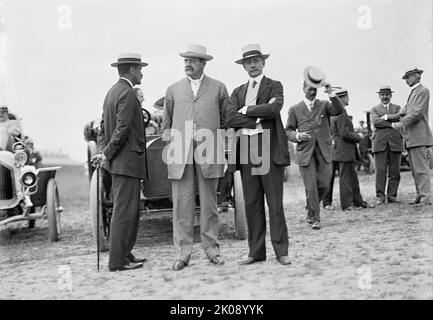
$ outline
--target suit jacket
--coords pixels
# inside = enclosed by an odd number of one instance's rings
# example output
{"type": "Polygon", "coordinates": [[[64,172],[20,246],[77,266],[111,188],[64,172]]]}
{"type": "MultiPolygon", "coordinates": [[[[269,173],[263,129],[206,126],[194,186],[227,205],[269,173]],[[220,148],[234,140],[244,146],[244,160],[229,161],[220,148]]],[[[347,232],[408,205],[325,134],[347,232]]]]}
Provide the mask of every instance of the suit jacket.
{"type": "Polygon", "coordinates": [[[334,135],[333,161],[342,162],[353,162],[359,159],[359,156],[356,144],[362,139],[358,134],[354,132],[353,124],[345,109],[341,115],[331,117],[331,129],[334,135]]]}
{"type": "Polygon", "coordinates": [[[189,80],[187,77],[173,84],[167,89],[165,98],[162,128],[164,137],[172,136],[171,149],[176,151],[175,161],[168,160],[167,164],[168,168],[168,179],[181,180],[185,167],[187,163],[192,164],[194,155],[192,140],[195,132],[201,129],[207,129],[207,132],[212,134],[213,139],[207,138],[201,142],[200,147],[203,156],[202,160],[194,158],[205,178],[218,178],[223,176],[224,172],[224,140],[223,133],[220,129],[225,129],[225,109],[228,102],[228,93],[225,85],[221,82],[204,75],[196,97],[194,97],[189,80]],[[183,152],[175,146],[184,146],[183,152]]]}
{"type": "Polygon", "coordinates": [[[398,122],[400,119],[400,112],[401,108],[399,105],[391,104],[389,106],[389,110],[387,111],[383,104],[379,104],[371,109],[370,116],[371,121],[373,125],[372,146],[372,151],[373,153],[385,151],[388,144],[391,151],[396,152],[403,152],[403,142],[401,130],[392,128],[392,122],[398,122]],[[388,114],[388,121],[380,118],[386,114],[388,114]]]}
{"type": "Polygon", "coordinates": [[[112,174],[123,175],[142,179],[146,177],[146,141],[144,124],[144,120],[139,101],[129,83],[121,78],[108,92],[104,102],[102,119],[100,129],[98,133],[98,148],[103,152],[107,159],[104,168],[112,174]]]}
{"type": "Polygon", "coordinates": [[[310,113],[303,100],[290,108],[286,128],[286,132],[290,141],[297,143],[296,149],[297,159],[298,166],[307,166],[310,161],[317,143],[320,151],[326,162],[330,163],[332,159],[332,139],[330,129],[330,117],[340,115],[344,110],[341,100],[337,97],[331,97],[331,102],[316,100],[310,113]],[[299,142],[296,137],[297,132],[308,132],[313,136],[311,140],[299,142]]]}
{"type": "MultiPolygon", "coordinates": [[[[284,101],[283,92],[283,87],[281,83],[266,77],[263,77],[257,94],[256,105],[252,105],[248,106],[245,117],[239,114],[235,116],[227,116],[227,126],[234,128],[240,128],[244,127],[251,128],[256,128],[256,119],[261,117],[261,122],[262,128],[270,130],[270,159],[277,165],[282,165],[286,166],[290,165],[290,160],[287,137],[284,130],[280,114],[281,109],[284,101]],[[275,102],[269,103],[272,98],[275,98],[275,102]]],[[[233,90],[230,100],[230,105],[237,111],[245,105],[245,100],[249,82],[247,82],[233,90]]]]}
{"type": "Polygon", "coordinates": [[[413,90],[410,95],[407,103],[404,109],[406,115],[400,119],[403,124],[403,135],[407,148],[423,146],[433,146],[433,136],[428,124],[429,116],[429,90],[420,84],[420,85],[413,90]]]}

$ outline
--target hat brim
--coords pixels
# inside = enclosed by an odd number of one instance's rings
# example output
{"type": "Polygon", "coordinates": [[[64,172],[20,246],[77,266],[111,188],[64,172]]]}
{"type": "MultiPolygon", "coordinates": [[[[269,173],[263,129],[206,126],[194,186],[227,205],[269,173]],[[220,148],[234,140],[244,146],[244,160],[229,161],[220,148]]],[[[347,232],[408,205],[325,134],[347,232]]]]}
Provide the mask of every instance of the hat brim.
{"type": "Polygon", "coordinates": [[[260,56],[265,60],[271,55],[269,54],[256,54],[248,56],[241,58],[243,59],[236,60],[235,63],[239,64],[243,64],[244,60],[250,58],[260,56]]]}
{"type": "Polygon", "coordinates": [[[310,68],[306,68],[304,71],[304,80],[308,86],[315,88],[320,88],[326,85],[326,78],[324,77],[321,81],[320,83],[315,83],[310,80],[308,76],[310,68]]]}
{"type": "Polygon", "coordinates": [[[180,56],[186,58],[197,58],[202,59],[208,61],[212,60],[214,58],[210,55],[206,54],[195,53],[189,52],[185,52],[183,53],[179,53],[180,56]]]}
{"type": "Polygon", "coordinates": [[[384,93],[394,93],[394,91],[378,91],[377,94],[384,93]]]}
{"type": "Polygon", "coordinates": [[[129,64],[140,65],[142,67],[148,66],[148,63],[142,62],[139,63],[139,62],[132,60],[131,61],[125,60],[126,61],[119,62],[115,62],[111,64],[112,67],[116,67],[123,64],[129,64]]]}
{"type": "Polygon", "coordinates": [[[425,71],[421,70],[414,70],[412,71],[411,71],[405,74],[402,78],[403,80],[407,79],[410,75],[417,73],[421,74],[425,71]]]}

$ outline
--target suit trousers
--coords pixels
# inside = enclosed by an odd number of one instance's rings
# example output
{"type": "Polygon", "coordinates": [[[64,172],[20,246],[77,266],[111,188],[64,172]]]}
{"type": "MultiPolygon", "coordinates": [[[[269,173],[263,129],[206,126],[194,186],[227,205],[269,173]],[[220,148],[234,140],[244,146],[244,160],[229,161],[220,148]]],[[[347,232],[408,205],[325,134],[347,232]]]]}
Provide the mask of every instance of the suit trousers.
{"type": "Polygon", "coordinates": [[[173,238],[175,247],[178,252],[177,259],[181,260],[188,264],[192,253],[195,209],[196,205],[195,198],[196,183],[198,183],[199,196],[200,202],[200,234],[202,246],[207,256],[210,260],[215,256],[220,254],[218,239],[218,229],[217,194],[218,178],[212,178],[208,179],[204,178],[198,165],[194,163],[185,165],[185,170],[181,180],[172,180],[173,204],[173,238]]]}
{"type": "Polygon", "coordinates": [[[429,153],[428,147],[423,146],[419,147],[407,148],[409,161],[412,174],[415,183],[416,189],[417,194],[416,199],[424,203],[432,203],[431,188],[431,182],[429,162],[430,161],[429,156],[432,157],[433,155],[429,153]]]}
{"type": "Polygon", "coordinates": [[[396,200],[400,179],[400,172],[401,152],[392,152],[388,144],[385,150],[374,154],[375,159],[376,173],[376,197],[381,200],[385,202],[385,189],[387,181],[387,175],[388,177],[388,183],[386,195],[387,199],[396,200]]]}
{"type": "Polygon", "coordinates": [[[286,223],[283,205],[283,192],[284,166],[280,165],[275,165],[271,159],[270,164],[269,173],[262,175],[253,175],[252,170],[253,166],[249,164],[240,165],[240,169],[243,185],[248,233],[249,257],[259,260],[266,260],[266,247],[265,243],[266,229],[266,218],[264,198],[266,198],[269,210],[269,220],[271,241],[276,257],[287,256],[289,243],[286,223]]]}
{"type": "Polygon", "coordinates": [[[329,188],[328,192],[326,194],[323,199],[323,207],[327,206],[328,205],[332,205],[333,197],[333,190],[336,173],[338,170],[339,165],[337,161],[332,161],[331,168],[331,176],[329,188]]]}
{"type": "Polygon", "coordinates": [[[312,156],[307,166],[300,166],[300,170],[303,180],[305,188],[307,204],[306,208],[307,210],[307,218],[320,222],[320,202],[325,196],[329,190],[331,175],[331,163],[327,163],[323,157],[317,145],[316,145],[312,156]]]}
{"type": "Polygon", "coordinates": [[[140,187],[140,179],[133,177],[111,174],[112,178],[113,208],[113,214],[111,219],[110,230],[109,268],[117,268],[127,264],[130,262],[127,256],[131,253],[136,241],[139,221],[140,187]]]}
{"type": "Polygon", "coordinates": [[[360,193],[359,182],[354,162],[339,162],[339,173],[340,203],[342,209],[344,210],[351,206],[360,206],[364,201],[360,193]]]}

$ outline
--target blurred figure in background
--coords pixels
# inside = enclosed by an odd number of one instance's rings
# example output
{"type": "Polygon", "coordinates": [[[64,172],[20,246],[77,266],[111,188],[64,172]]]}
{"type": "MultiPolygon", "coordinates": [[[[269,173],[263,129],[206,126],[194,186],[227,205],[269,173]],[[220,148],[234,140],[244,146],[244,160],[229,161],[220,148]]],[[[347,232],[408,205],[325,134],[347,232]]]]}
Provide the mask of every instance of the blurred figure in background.
{"type": "Polygon", "coordinates": [[[42,161],[42,157],[39,151],[35,150],[34,148],[34,144],[33,140],[29,137],[25,136],[23,141],[25,145],[25,151],[27,155],[27,160],[26,165],[32,165],[36,167],[37,168],[39,168],[42,161]]]}
{"type": "Polygon", "coordinates": [[[1,106],[0,109],[0,150],[12,151],[12,146],[15,142],[15,137],[20,137],[21,133],[20,123],[19,122],[14,115],[10,114],[7,106],[1,106]]]}

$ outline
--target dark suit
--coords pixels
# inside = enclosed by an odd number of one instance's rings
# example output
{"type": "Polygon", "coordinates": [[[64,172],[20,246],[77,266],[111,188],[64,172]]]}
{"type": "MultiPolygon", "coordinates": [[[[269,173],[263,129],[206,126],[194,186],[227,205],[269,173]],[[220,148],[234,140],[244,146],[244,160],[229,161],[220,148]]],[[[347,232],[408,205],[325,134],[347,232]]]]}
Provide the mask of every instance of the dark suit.
{"type": "Polygon", "coordinates": [[[372,148],[375,157],[376,177],[376,197],[382,201],[385,201],[385,188],[388,174],[388,186],[386,194],[389,201],[396,200],[398,188],[400,180],[400,170],[401,154],[403,151],[403,142],[401,130],[392,128],[392,122],[396,122],[400,120],[400,105],[390,104],[388,111],[382,103],[372,108],[370,116],[373,125],[372,148]],[[381,119],[385,114],[389,115],[387,120],[381,119]]]}
{"type": "Polygon", "coordinates": [[[339,163],[339,177],[340,199],[340,205],[343,210],[351,206],[361,206],[363,202],[364,202],[360,193],[359,182],[355,168],[355,161],[360,159],[356,144],[362,139],[358,134],[354,132],[353,124],[346,111],[344,111],[341,115],[331,118],[331,126],[335,141],[333,153],[333,160],[339,163]]]}
{"type": "MultiPolygon", "coordinates": [[[[259,260],[266,259],[265,237],[266,233],[266,219],[264,201],[265,195],[269,209],[270,231],[272,244],[277,258],[288,255],[288,236],[283,205],[283,187],[284,167],[290,164],[290,161],[287,138],[284,131],[280,115],[280,111],[283,105],[283,88],[281,83],[268,78],[263,77],[257,94],[256,105],[249,105],[245,116],[227,117],[227,126],[237,128],[244,127],[255,128],[256,118],[261,118],[261,124],[263,129],[268,131],[270,135],[269,156],[269,172],[259,175],[251,174],[254,166],[254,160],[248,157],[248,163],[242,163],[238,166],[241,172],[245,201],[248,229],[249,257],[259,260]],[[269,103],[273,98],[273,102],[269,103]]],[[[248,88],[248,82],[234,90],[230,98],[230,105],[238,110],[244,106],[248,88]]],[[[241,144],[246,141],[249,148],[257,148],[260,153],[267,139],[260,139],[265,135],[260,133],[257,143],[252,137],[241,135],[241,144]]],[[[242,159],[242,149],[240,153],[242,159]]]]}
{"type": "Polygon", "coordinates": [[[139,101],[131,86],[127,81],[120,79],[108,92],[104,101],[101,128],[98,134],[98,146],[107,158],[104,167],[112,176],[113,214],[111,218],[109,268],[117,268],[129,263],[128,257],[135,244],[137,234],[139,218],[140,180],[146,177],[146,155],[144,121],[139,101]]]}
{"type": "Polygon", "coordinates": [[[286,131],[290,141],[297,143],[296,150],[297,160],[303,179],[306,193],[308,218],[320,222],[320,202],[325,196],[329,190],[331,174],[332,146],[332,139],[330,129],[330,117],[341,114],[344,110],[341,100],[336,96],[330,98],[332,102],[316,100],[310,112],[304,101],[302,101],[289,109],[289,114],[286,127],[286,131]],[[308,132],[312,136],[311,140],[299,142],[296,136],[300,132],[308,132]]]}

